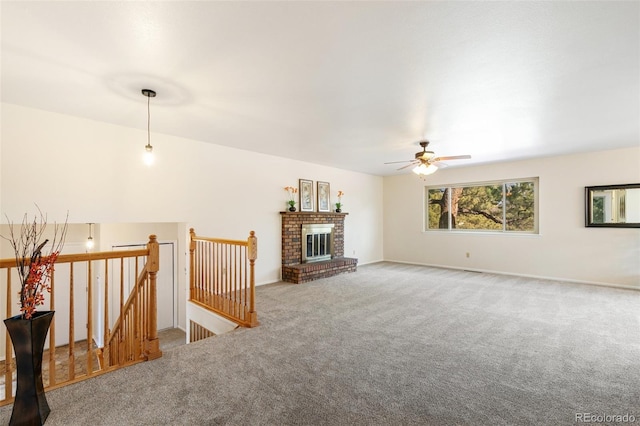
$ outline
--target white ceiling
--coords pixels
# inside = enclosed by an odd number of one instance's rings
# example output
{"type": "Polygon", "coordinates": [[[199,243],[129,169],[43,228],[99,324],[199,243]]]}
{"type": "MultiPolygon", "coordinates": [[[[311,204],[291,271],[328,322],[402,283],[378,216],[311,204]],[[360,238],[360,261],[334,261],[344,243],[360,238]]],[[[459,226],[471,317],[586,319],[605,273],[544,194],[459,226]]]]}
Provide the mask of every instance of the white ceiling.
{"type": "Polygon", "coordinates": [[[1,95],[2,101],[146,130],[146,99],[139,90],[149,87],[159,94],[151,100],[151,131],[378,175],[401,173],[383,162],[412,159],[421,138],[426,137],[438,156],[471,154],[473,159],[451,162],[451,166],[635,146],[640,143],[640,2],[259,2],[1,1],[1,95]]]}

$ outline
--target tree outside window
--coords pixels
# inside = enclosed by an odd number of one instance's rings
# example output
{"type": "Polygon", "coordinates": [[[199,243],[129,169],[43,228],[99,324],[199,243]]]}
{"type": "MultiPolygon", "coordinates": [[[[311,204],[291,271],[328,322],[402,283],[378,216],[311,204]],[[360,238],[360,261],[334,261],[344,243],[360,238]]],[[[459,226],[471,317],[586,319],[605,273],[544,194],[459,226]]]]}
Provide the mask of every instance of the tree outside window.
{"type": "Polygon", "coordinates": [[[457,230],[511,232],[524,232],[531,233],[536,232],[536,200],[537,178],[532,179],[470,184],[446,187],[426,187],[427,210],[426,227],[429,230],[457,230]]]}

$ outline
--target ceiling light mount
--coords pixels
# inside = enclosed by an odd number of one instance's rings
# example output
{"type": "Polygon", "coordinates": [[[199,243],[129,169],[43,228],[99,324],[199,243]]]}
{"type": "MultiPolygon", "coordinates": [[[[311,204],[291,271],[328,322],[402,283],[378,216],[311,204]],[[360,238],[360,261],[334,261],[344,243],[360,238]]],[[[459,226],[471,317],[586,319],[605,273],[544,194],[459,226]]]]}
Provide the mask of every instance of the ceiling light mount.
{"type": "Polygon", "coordinates": [[[142,89],[142,94],[150,98],[152,97],[156,97],[156,92],[150,89],[142,89]]]}

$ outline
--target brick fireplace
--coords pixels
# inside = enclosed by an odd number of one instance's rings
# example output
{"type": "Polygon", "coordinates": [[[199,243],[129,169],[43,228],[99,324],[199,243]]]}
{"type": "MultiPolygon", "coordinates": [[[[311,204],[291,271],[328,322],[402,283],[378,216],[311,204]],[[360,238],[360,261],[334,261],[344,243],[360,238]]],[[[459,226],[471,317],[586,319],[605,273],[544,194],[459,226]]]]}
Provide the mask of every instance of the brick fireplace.
{"type": "Polygon", "coordinates": [[[282,280],[297,284],[332,276],[345,272],[354,272],[357,268],[357,259],[344,257],[344,223],[347,213],[301,212],[281,212],[282,224],[282,280]],[[312,262],[302,262],[302,225],[333,224],[333,255],[331,259],[312,262]]]}

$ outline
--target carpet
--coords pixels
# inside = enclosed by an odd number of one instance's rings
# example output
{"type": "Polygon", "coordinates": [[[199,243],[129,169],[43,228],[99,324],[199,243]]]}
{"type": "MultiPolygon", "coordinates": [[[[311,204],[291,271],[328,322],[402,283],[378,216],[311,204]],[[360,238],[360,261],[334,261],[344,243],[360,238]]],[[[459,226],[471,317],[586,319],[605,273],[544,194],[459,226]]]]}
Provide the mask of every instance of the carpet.
{"type": "MultiPolygon", "coordinates": [[[[566,425],[584,418],[614,425],[625,414],[640,423],[640,291],[383,262],[359,267],[358,271],[299,285],[276,283],[256,288],[260,325],[166,350],[162,358],[46,393],[52,411],[46,425],[414,425],[566,425]]],[[[0,407],[0,423],[8,423],[12,406],[0,407]]]]}

